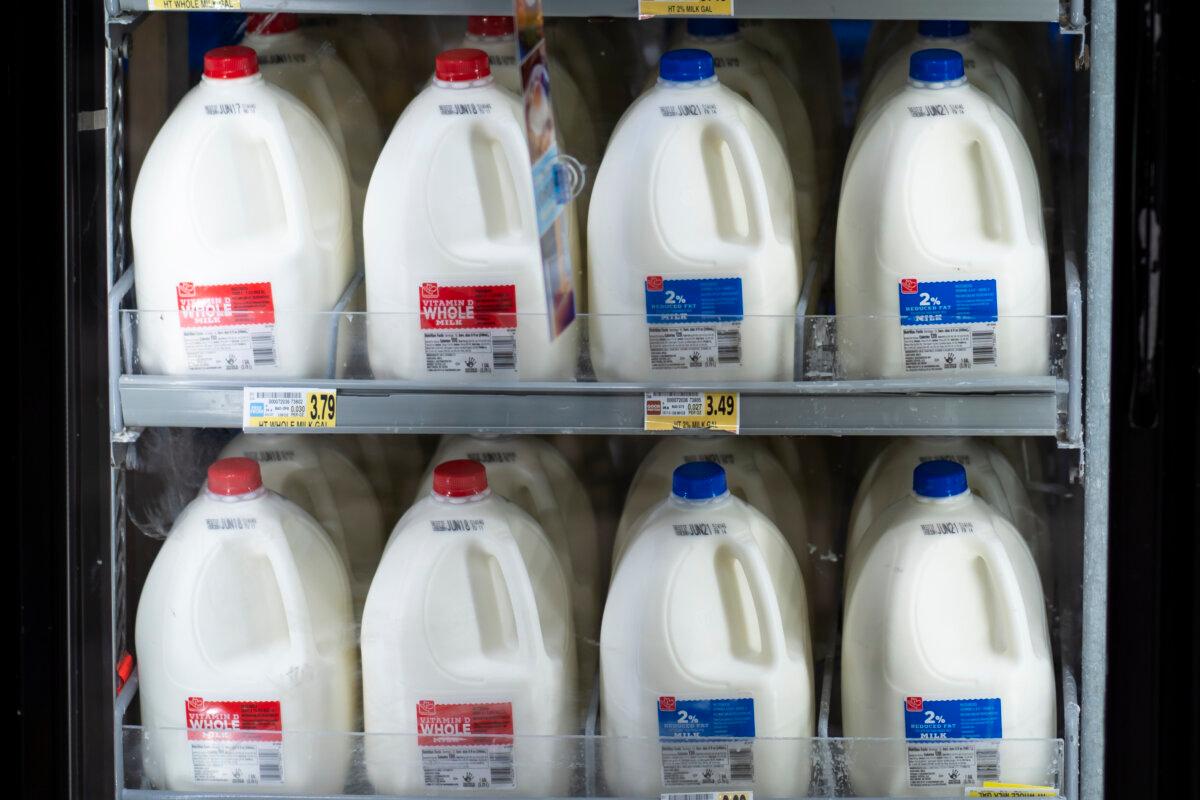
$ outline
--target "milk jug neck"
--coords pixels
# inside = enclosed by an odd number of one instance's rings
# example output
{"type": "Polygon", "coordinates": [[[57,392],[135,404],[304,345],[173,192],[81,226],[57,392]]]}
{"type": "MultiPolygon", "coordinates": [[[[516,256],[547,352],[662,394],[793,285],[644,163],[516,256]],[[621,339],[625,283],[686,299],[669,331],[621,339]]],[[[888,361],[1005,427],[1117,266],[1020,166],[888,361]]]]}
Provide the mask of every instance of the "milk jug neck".
{"type": "Polygon", "coordinates": [[[943,90],[958,87],[966,84],[965,70],[962,54],[955,50],[942,48],[932,48],[918,51],[910,57],[909,68],[909,85],[914,88],[936,90],[943,90]]]}
{"type": "Polygon", "coordinates": [[[918,502],[942,505],[958,505],[968,502],[971,498],[965,468],[957,462],[948,460],[935,460],[920,464],[913,471],[912,495],[918,502]]]}
{"type": "Polygon", "coordinates": [[[715,71],[715,66],[712,54],[705,50],[688,48],[669,51],[660,58],[658,86],[663,88],[678,89],[690,89],[713,85],[718,82],[715,71]]]}

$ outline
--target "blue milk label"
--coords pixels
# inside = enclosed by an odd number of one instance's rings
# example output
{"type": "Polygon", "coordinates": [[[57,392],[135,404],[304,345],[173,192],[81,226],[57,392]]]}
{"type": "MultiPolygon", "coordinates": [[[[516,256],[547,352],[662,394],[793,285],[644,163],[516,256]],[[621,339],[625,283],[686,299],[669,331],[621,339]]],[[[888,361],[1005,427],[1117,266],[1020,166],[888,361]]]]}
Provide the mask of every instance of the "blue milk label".
{"type": "Polygon", "coordinates": [[[672,370],[740,365],[742,360],[740,326],[744,315],[742,278],[670,279],[659,276],[647,276],[644,286],[646,318],[649,329],[650,360],[652,369],[672,370]]]}
{"type": "Polygon", "coordinates": [[[978,279],[951,281],[925,281],[915,278],[905,278],[898,282],[899,312],[903,341],[906,372],[930,372],[995,367],[997,362],[996,345],[996,327],[998,320],[997,280],[993,279],[978,279]]]}
{"type": "Polygon", "coordinates": [[[908,769],[909,785],[914,788],[967,786],[988,780],[999,780],[999,748],[994,742],[975,743],[961,740],[982,739],[999,739],[1003,737],[1001,702],[999,698],[932,700],[919,697],[907,697],[902,705],[905,735],[908,740],[908,769]]]}
{"type": "Polygon", "coordinates": [[[754,779],[753,740],[755,733],[753,698],[685,699],[672,696],[660,696],[656,705],[662,762],[663,785],[671,787],[736,786],[752,783],[754,779]]]}

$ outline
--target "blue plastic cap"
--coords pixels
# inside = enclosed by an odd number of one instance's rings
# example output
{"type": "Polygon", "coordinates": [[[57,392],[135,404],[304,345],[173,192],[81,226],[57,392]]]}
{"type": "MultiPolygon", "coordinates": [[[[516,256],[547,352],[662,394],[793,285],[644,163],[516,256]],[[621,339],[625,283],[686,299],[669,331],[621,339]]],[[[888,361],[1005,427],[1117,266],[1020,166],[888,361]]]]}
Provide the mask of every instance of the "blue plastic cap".
{"type": "Polygon", "coordinates": [[[962,55],[956,51],[948,49],[927,49],[916,52],[911,56],[909,75],[912,80],[928,83],[944,83],[953,81],[963,78],[965,74],[962,55]]]}
{"type": "Polygon", "coordinates": [[[737,33],[739,29],[738,20],[731,18],[701,18],[697,19],[689,19],[686,26],[687,33],[692,36],[703,37],[720,37],[729,36],[737,33]]]}
{"type": "Polygon", "coordinates": [[[691,500],[700,500],[718,497],[728,491],[725,470],[720,464],[707,461],[697,461],[680,465],[673,471],[672,494],[678,497],[691,500]]]}
{"type": "Polygon", "coordinates": [[[708,79],[715,75],[715,69],[712,55],[708,51],[697,49],[680,49],[667,52],[660,58],[659,74],[662,79],[675,82],[694,82],[708,79]]]}
{"type": "Polygon", "coordinates": [[[916,467],[913,474],[913,490],[919,497],[940,498],[952,497],[968,491],[968,486],[965,468],[957,462],[946,460],[936,460],[923,463],[916,467]]]}
{"type": "Polygon", "coordinates": [[[918,31],[921,36],[936,38],[954,38],[966,35],[971,31],[969,22],[958,20],[925,20],[919,22],[918,31]]]}

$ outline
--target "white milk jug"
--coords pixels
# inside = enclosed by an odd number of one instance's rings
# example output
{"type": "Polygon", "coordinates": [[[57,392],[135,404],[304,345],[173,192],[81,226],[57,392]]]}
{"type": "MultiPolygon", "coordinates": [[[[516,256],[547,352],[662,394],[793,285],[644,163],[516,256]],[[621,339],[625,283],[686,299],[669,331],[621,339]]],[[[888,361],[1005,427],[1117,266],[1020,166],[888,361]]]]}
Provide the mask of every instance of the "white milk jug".
{"type": "Polygon", "coordinates": [[[267,80],[292,94],[317,115],[335,143],[348,168],[355,239],[361,253],[362,209],[369,180],[383,143],[377,115],[363,86],[329,43],[312,39],[299,29],[298,16],[288,13],[248,14],[246,33],[241,43],[256,50],[261,72],[267,80]]]}
{"type": "Polygon", "coordinates": [[[138,355],[142,372],[173,375],[203,372],[245,377],[305,377],[325,375],[332,357],[333,333],[331,312],[353,275],[353,243],[348,181],[338,150],[315,116],[291,95],[263,80],[251,49],[231,46],[206,53],[204,78],[181,100],[152,143],[138,178],[131,213],[138,319],[138,355]]]}
{"type": "Polygon", "coordinates": [[[383,530],[387,531],[409,506],[425,471],[427,460],[420,438],[412,435],[339,435],[326,438],[353,462],[369,481],[382,509],[383,530]]]}
{"type": "Polygon", "coordinates": [[[889,57],[875,76],[864,95],[859,112],[859,119],[863,121],[869,113],[908,85],[911,54],[930,48],[944,48],[957,51],[962,55],[966,77],[970,85],[987,94],[1016,124],[1034,156],[1035,164],[1041,166],[1041,137],[1033,107],[1012,70],[997,54],[982,44],[974,34],[971,24],[965,21],[931,20],[918,23],[918,36],[889,57]]]}
{"type": "Polygon", "coordinates": [[[350,734],[358,711],[357,660],[348,575],[334,548],[316,522],[295,505],[263,488],[257,462],[242,458],[220,459],[209,468],[206,489],[182,511],[149,571],[138,606],[136,638],[142,723],[147,729],[145,764],[157,787],[176,791],[290,794],[340,794],[344,789],[353,744],[350,734]]]}
{"type": "Polygon", "coordinates": [[[889,506],[911,495],[913,470],[922,463],[939,460],[951,461],[964,466],[971,490],[1006,520],[1022,535],[1034,556],[1045,584],[1049,586],[1048,576],[1051,550],[1044,524],[1035,510],[1029,495],[1019,476],[1007,458],[994,445],[975,437],[915,437],[897,439],[878,454],[862,479],[850,513],[846,550],[848,570],[869,552],[874,542],[866,533],[882,534],[882,530],[872,524],[889,506]]]}
{"type": "Polygon", "coordinates": [[[614,132],[596,180],[589,219],[590,347],[594,369],[601,380],[646,381],[740,380],[791,380],[793,373],[794,320],[801,274],[792,182],[785,153],[764,117],[739,95],[718,83],[712,55],[700,50],[674,50],[661,57],[659,83],[632,104],[614,132]]]}
{"type": "Polygon", "coordinates": [[[319,41],[329,42],[354,75],[366,93],[378,117],[381,130],[388,130],[414,95],[412,77],[408,72],[401,46],[388,29],[384,18],[372,15],[311,15],[304,19],[305,32],[319,41]]]}
{"type": "Polygon", "coordinates": [[[845,378],[1025,375],[1045,375],[1048,369],[1050,294],[1048,260],[1037,177],[1029,149],[1011,119],[989,98],[966,82],[961,54],[948,50],[924,50],[912,56],[910,85],[870,114],[857,133],[848,158],[839,209],[835,267],[838,359],[845,378]]]}
{"type": "Polygon", "coordinates": [[[316,520],[326,532],[350,574],[356,611],[360,610],[382,553],[385,529],[381,508],[369,481],[362,473],[327,437],[295,434],[243,434],[234,438],[221,453],[221,458],[246,457],[259,462],[263,485],[299,506],[316,520]]]}
{"type": "Polygon", "coordinates": [[[461,794],[464,789],[480,789],[486,794],[517,791],[523,796],[563,796],[569,790],[571,741],[547,738],[576,733],[574,686],[575,662],[568,582],[552,546],[535,521],[514,504],[490,493],[483,464],[462,460],[442,463],[435,469],[433,492],[413,506],[397,525],[398,533],[388,547],[368,598],[362,625],[365,730],[369,734],[405,734],[367,736],[366,753],[367,774],[380,794],[461,794]]]}
{"type": "MultiPolygon", "coordinates": [[[[551,295],[559,296],[559,285],[547,285],[538,234],[531,169],[520,100],[494,83],[486,54],[477,50],[450,50],[437,57],[437,78],[406,108],[386,144],[369,186],[364,218],[368,310],[374,314],[367,328],[371,366],[376,377],[443,381],[570,379],[574,374],[580,326],[572,324],[551,340],[551,295]]],[[[568,208],[566,228],[574,225],[568,208]]]]}
{"type": "Polygon", "coordinates": [[[817,176],[816,154],[811,114],[798,90],[772,56],[741,35],[738,21],[730,18],[690,19],[686,26],[685,46],[705,50],[712,54],[720,83],[748,100],[764,117],[787,153],[796,195],[796,214],[800,231],[807,248],[811,248],[819,223],[823,197],[817,176]]]}
{"type": "Polygon", "coordinates": [[[814,718],[812,657],[804,585],[799,567],[784,538],[766,517],[729,493],[721,465],[695,461],[676,468],[671,494],[644,518],[615,574],[604,616],[601,638],[601,729],[604,736],[604,773],[610,795],[622,797],[650,797],[665,792],[749,790],[771,797],[806,796],[809,783],[809,755],[814,718]]]}
{"type": "Polygon", "coordinates": [[[848,766],[854,791],[861,796],[963,795],[963,787],[988,780],[1042,785],[1055,780],[1054,750],[1049,743],[1021,742],[1006,746],[982,742],[946,743],[946,739],[1051,739],[1056,733],[1055,677],[1045,610],[1037,569],[1025,543],[1010,523],[969,491],[964,466],[947,460],[922,463],[913,473],[913,493],[884,512],[873,524],[882,530],[875,545],[852,568],[846,603],[841,679],[844,733],[849,737],[880,737],[898,741],[861,744],[848,766]]]}
{"type": "MultiPolygon", "coordinates": [[[[494,493],[514,503],[536,520],[555,549],[572,589],[575,631],[579,637],[594,641],[598,639],[603,579],[599,571],[600,557],[595,516],[586,490],[566,460],[549,443],[534,437],[484,436],[452,436],[443,439],[432,460],[433,465],[463,458],[486,465],[489,486],[494,493]]],[[[577,644],[581,670],[580,678],[590,686],[594,671],[594,663],[584,674],[583,667],[595,660],[595,647],[577,644]]],[[[432,488],[434,469],[429,469],[418,491],[417,500],[428,495],[432,488]]]]}

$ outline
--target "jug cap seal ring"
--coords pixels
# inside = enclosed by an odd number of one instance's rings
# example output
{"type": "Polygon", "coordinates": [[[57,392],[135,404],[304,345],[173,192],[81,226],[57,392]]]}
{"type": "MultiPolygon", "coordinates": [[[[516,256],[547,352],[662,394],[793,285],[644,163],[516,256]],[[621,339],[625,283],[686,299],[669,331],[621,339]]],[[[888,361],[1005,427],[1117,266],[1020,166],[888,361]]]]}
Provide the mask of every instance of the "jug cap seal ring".
{"type": "Polygon", "coordinates": [[[672,494],[683,499],[701,500],[719,497],[728,491],[726,472],[721,465],[711,461],[696,461],[683,464],[675,468],[672,477],[672,494]]]}
{"type": "Polygon", "coordinates": [[[710,38],[725,37],[737,34],[739,30],[739,24],[736,18],[696,18],[688,20],[686,27],[687,33],[692,36],[710,38]]]}
{"type": "Polygon", "coordinates": [[[923,463],[914,468],[912,490],[917,496],[929,498],[945,498],[959,495],[968,491],[968,482],[965,468],[958,462],[943,459],[923,463]]]}
{"type": "Polygon", "coordinates": [[[932,48],[918,51],[910,57],[909,76],[911,80],[925,84],[946,84],[965,78],[965,69],[962,55],[958,51],[944,48],[932,48]]]}
{"type": "Polygon", "coordinates": [[[485,493],[488,489],[488,482],[484,465],[476,461],[464,459],[457,459],[438,464],[433,470],[433,493],[450,498],[468,497],[485,493]]]}
{"type": "Polygon", "coordinates": [[[272,35],[290,32],[299,29],[299,17],[293,13],[276,13],[252,13],[247,16],[247,33],[259,35],[272,35]]]}
{"type": "Polygon", "coordinates": [[[461,48],[446,51],[438,55],[435,60],[435,76],[438,80],[448,82],[459,82],[479,80],[491,76],[490,63],[487,54],[481,50],[470,48],[461,48]]]}
{"type": "Polygon", "coordinates": [[[257,55],[253,49],[245,46],[236,45],[220,47],[207,51],[204,57],[204,77],[212,79],[236,79],[256,75],[259,71],[257,55]]]}
{"type": "Polygon", "coordinates": [[[495,37],[510,36],[515,34],[515,24],[513,16],[497,15],[473,15],[468,17],[467,26],[467,33],[474,36],[487,37],[495,37]]]}
{"type": "Polygon", "coordinates": [[[259,462],[246,457],[227,457],[216,461],[207,469],[207,489],[214,494],[225,496],[234,496],[248,494],[256,491],[263,486],[259,462]]]}
{"type": "Polygon", "coordinates": [[[918,32],[920,36],[931,38],[955,38],[967,35],[971,30],[969,22],[961,20],[921,20],[918,25],[918,32]]]}
{"type": "Polygon", "coordinates": [[[707,50],[687,48],[669,51],[660,58],[659,75],[663,80],[681,83],[687,83],[707,80],[715,75],[715,67],[713,57],[707,50]]]}

